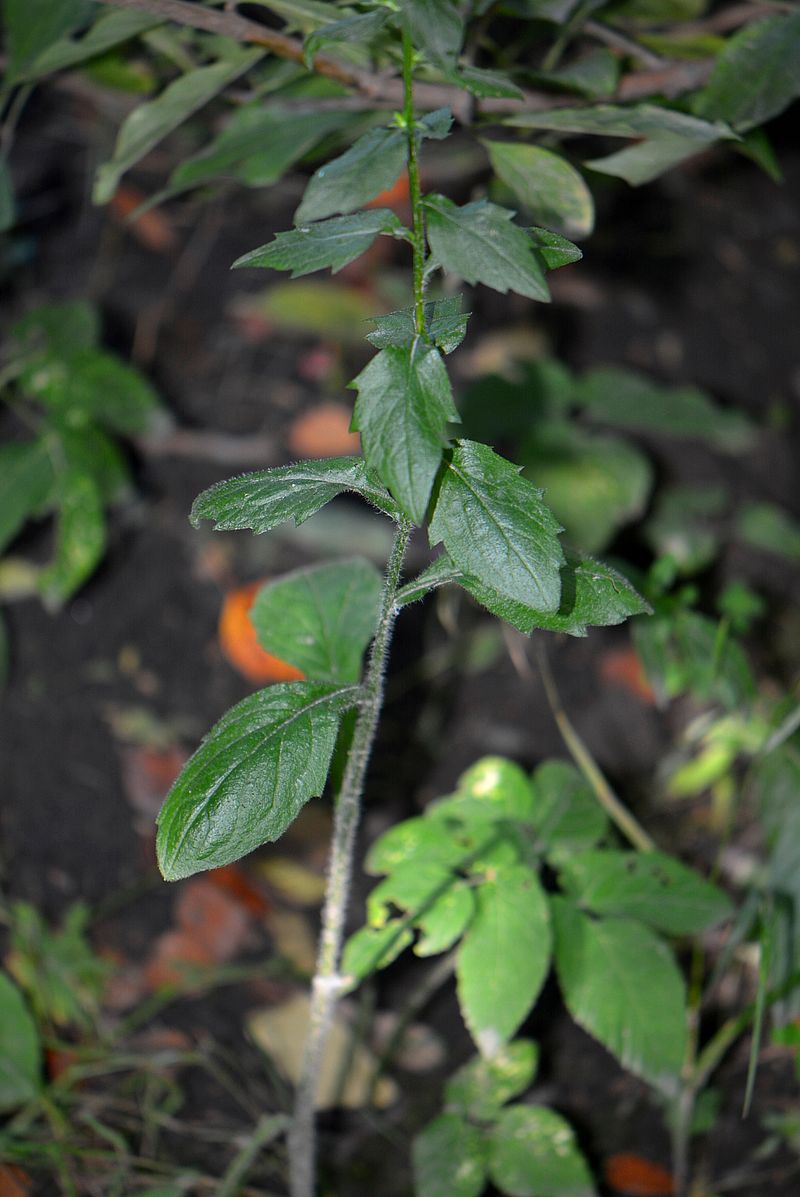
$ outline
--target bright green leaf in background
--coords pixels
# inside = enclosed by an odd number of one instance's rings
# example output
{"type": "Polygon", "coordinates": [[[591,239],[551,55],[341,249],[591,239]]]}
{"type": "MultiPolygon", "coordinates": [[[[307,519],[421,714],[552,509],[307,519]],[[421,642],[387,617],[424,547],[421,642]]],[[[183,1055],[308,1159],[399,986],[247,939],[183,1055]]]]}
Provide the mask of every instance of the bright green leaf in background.
{"type": "Polygon", "coordinates": [[[652,932],[637,922],[618,918],[596,919],[584,914],[565,899],[556,897],[550,901],[554,923],[556,971],[566,1006],[577,1024],[600,1041],[627,1069],[665,1091],[674,1093],[684,1060],[687,1030],[683,979],[667,946],[652,932]]]}
{"type": "Polygon", "coordinates": [[[436,820],[421,816],[395,824],[383,833],[370,847],[365,863],[365,871],[374,875],[390,873],[399,867],[415,861],[428,862],[454,868],[460,866],[466,855],[464,848],[454,839],[448,828],[436,820]]]}
{"type": "Polygon", "coordinates": [[[490,1133],[490,1176],[496,1186],[511,1197],[596,1197],[596,1191],[586,1162],[578,1148],[573,1130],[566,1120],[549,1108],[540,1106],[517,1105],[503,1110],[490,1133]]]}
{"type": "Polygon", "coordinates": [[[450,557],[461,570],[508,597],[546,612],[557,611],[560,601],[560,569],[565,559],[558,537],[559,525],[542,500],[542,492],[519,476],[518,468],[496,454],[487,446],[471,441],[457,443],[443,474],[429,530],[431,546],[443,542],[450,557]]]}
{"type": "Polygon", "coordinates": [[[45,604],[56,609],[73,595],[94,571],[102,557],[106,541],[106,532],[103,508],[103,497],[97,480],[89,474],[68,470],[59,478],[55,498],[58,508],[54,561],[40,574],[39,585],[45,604]]]}
{"type": "Polygon", "coordinates": [[[359,678],[363,653],[374,632],[381,590],[381,576],[373,565],[362,558],[300,569],[264,586],[259,590],[249,614],[260,644],[267,651],[301,670],[310,681],[354,682],[359,678]]]}
{"type": "Polygon", "coordinates": [[[309,799],[322,794],[342,713],[358,702],[359,688],[303,682],[273,685],[239,702],[214,726],[185,767],[165,801],[158,819],[157,850],[160,868],[166,880],[177,880],[200,871],[231,863],[260,846],[279,837],[309,799]]]}
{"type": "Polygon", "coordinates": [[[489,1058],[513,1036],[532,1008],[544,982],[550,965],[551,935],[548,902],[536,872],[522,865],[497,866],[483,881],[476,893],[477,911],[459,947],[456,970],[458,999],[464,1021],[482,1055],[489,1058]]]}
{"type": "Polygon", "coordinates": [[[428,195],[424,200],[428,217],[427,229],[433,257],[437,265],[471,283],[482,283],[504,293],[511,290],[533,299],[548,302],[549,292],[531,240],[524,229],[513,223],[514,212],[483,200],[459,207],[442,195],[428,195]]]}
{"type": "Polygon", "coordinates": [[[721,487],[688,487],[676,486],[659,489],[653,511],[644,525],[644,535],[657,556],[669,556],[683,574],[691,574],[700,571],[713,561],[720,549],[720,531],[716,525],[726,506],[726,495],[721,487]]]}
{"type": "Polygon", "coordinates": [[[18,989],[4,973],[0,971],[0,1110],[9,1111],[34,1099],[38,1094],[40,1087],[40,1048],[38,1034],[32,1017],[18,989]]]}
{"type": "Polygon", "coordinates": [[[739,537],[751,546],[794,559],[800,559],[800,523],[792,518],[785,510],[772,503],[750,503],[740,511],[737,519],[736,530],[739,537]]]}
{"type": "Polygon", "coordinates": [[[358,392],[351,426],[361,433],[364,456],[415,525],[423,524],[435,476],[441,463],[444,444],[444,431],[447,423],[459,419],[453,400],[448,374],[438,350],[418,338],[408,347],[390,346],[375,356],[351,384],[358,392]]]}
{"type": "Polygon", "coordinates": [[[713,700],[728,708],[749,705],[755,693],[755,683],[745,655],[739,643],[725,632],[715,620],[691,610],[677,610],[672,612],[657,614],[649,620],[636,621],[633,627],[633,637],[647,675],[659,701],[663,702],[689,692],[705,701],[713,700]]]}
{"type": "Polygon", "coordinates": [[[532,1083],[538,1063],[539,1053],[537,1044],[528,1039],[519,1039],[504,1046],[489,1058],[476,1057],[456,1071],[447,1082],[445,1088],[445,1110],[478,1122],[490,1122],[496,1119],[503,1105],[527,1089],[532,1083]]]}
{"type": "Polygon", "coordinates": [[[391,497],[362,459],[355,457],[341,457],[300,463],[249,474],[219,483],[200,494],[193,504],[190,519],[196,527],[202,519],[213,520],[217,531],[249,529],[256,533],[263,533],[289,520],[299,525],[343,491],[353,491],[384,512],[394,517],[399,514],[391,497]]]}
{"type": "Polygon", "coordinates": [[[567,894],[582,907],[597,914],[625,916],[639,920],[660,931],[673,935],[689,935],[698,933],[730,916],[732,909],[730,902],[722,891],[670,856],[657,852],[639,853],[627,851],[592,850],[576,854],[563,860],[559,867],[560,883],[567,894]]]}
{"type": "Polygon", "coordinates": [[[560,155],[540,147],[510,142],[485,141],[494,172],[513,192],[519,202],[530,211],[537,223],[557,230],[570,237],[585,237],[591,233],[594,225],[594,208],[591,194],[580,174],[560,155]]]}
{"type": "Polygon", "coordinates": [[[485,1188],[487,1165],[487,1149],[482,1132],[456,1114],[444,1114],[428,1125],[414,1140],[412,1153],[415,1197],[480,1197],[485,1188]]]}
{"type": "Polygon", "coordinates": [[[232,268],[257,267],[291,270],[293,279],[328,267],[335,273],[365,252],[379,234],[398,235],[402,230],[401,221],[388,209],[374,209],[314,223],[276,234],[272,242],[247,253],[233,263],[232,268]]]}
{"type": "Polygon", "coordinates": [[[410,862],[399,866],[372,890],[367,901],[369,926],[380,929],[390,922],[393,911],[400,910],[409,921],[421,934],[413,949],[418,956],[428,956],[445,952],[461,937],[474,915],[475,903],[472,890],[465,881],[454,876],[450,869],[436,862],[428,860],[410,862]]]}

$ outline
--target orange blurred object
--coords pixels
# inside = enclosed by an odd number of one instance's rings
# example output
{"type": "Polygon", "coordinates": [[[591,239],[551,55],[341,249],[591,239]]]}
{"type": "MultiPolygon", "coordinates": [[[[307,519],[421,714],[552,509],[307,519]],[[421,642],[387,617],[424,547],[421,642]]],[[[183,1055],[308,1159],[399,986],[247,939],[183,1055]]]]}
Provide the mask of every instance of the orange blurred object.
{"type": "Polygon", "coordinates": [[[149,198],[137,189],[127,184],[121,184],[108,204],[111,214],[121,223],[125,223],[136,239],[147,248],[158,253],[166,253],[173,249],[177,243],[175,231],[164,214],[156,209],[151,209],[143,213],[130,222],[126,219],[149,198]]]}
{"type": "Polygon", "coordinates": [[[409,183],[408,174],[404,171],[390,188],[382,192],[366,204],[366,208],[398,208],[407,207],[409,202],[409,183]]]}
{"type": "Polygon", "coordinates": [[[208,881],[215,886],[238,901],[251,915],[260,916],[266,913],[270,908],[270,904],[266,898],[250,881],[241,869],[236,865],[226,865],[213,870],[208,873],[208,881]]]}
{"type": "Polygon", "coordinates": [[[626,1197],[672,1197],[674,1190],[673,1178],[664,1168],[633,1153],[619,1153],[608,1158],[604,1166],[605,1179],[610,1188],[626,1197]]]}
{"type": "Polygon", "coordinates": [[[0,1197],[28,1197],[31,1192],[30,1186],[32,1182],[29,1175],[16,1165],[0,1165],[0,1197]]]}
{"type": "Polygon", "coordinates": [[[231,665],[251,683],[260,684],[303,680],[304,674],[293,666],[270,654],[261,648],[248,613],[258,590],[264,584],[262,580],[231,590],[226,594],[220,616],[218,628],[219,644],[224,655],[231,665]]]}
{"type": "Polygon", "coordinates": [[[360,438],[358,434],[350,431],[351,410],[337,403],[326,402],[314,407],[294,421],[289,432],[289,445],[293,453],[316,458],[343,456],[360,453],[360,438]]]}
{"type": "Polygon", "coordinates": [[[653,705],[655,696],[638,655],[632,647],[608,651],[603,654],[600,664],[600,672],[603,679],[621,685],[648,705],[653,705]]]}

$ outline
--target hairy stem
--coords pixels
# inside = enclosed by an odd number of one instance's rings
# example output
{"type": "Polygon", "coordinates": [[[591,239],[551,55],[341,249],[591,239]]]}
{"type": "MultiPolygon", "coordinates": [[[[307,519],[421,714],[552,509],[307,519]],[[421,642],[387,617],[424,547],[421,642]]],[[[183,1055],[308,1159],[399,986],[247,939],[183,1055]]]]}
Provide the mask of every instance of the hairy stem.
{"type": "Polygon", "coordinates": [[[423,335],[425,330],[424,313],[425,226],[421,198],[421,191],[418,155],[418,141],[415,127],[413,89],[414,48],[408,33],[403,32],[403,75],[404,103],[403,116],[407,138],[407,157],[410,201],[412,210],[413,283],[415,328],[418,335],[423,335]]]}
{"type": "Polygon", "coordinates": [[[338,974],[365,775],[383,701],[385,668],[396,614],[396,594],[412,524],[404,519],[399,524],[386,572],[379,616],[364,684],[364,692],[336,805],[325,903],[316,972],[312,986],[309,1028],[302,1073],[297,1090],[293,1120],[289,1135],[290,1187],[292,1197],[313,1197],[315,1186],[316,1133],[314,1112],[316,1091],[326,1044],[342,980],[338,974]]]}

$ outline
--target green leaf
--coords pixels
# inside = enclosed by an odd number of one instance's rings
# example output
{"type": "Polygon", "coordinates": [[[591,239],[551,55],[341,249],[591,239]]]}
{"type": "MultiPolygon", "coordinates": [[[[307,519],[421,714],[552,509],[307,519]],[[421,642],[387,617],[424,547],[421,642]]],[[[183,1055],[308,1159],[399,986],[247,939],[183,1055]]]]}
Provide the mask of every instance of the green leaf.
{"type": "Polygon", "coordinates": [[[593,919],[562,898],[550,900],[554,922],[556,971],[567,1008],[577,1023],[606,1047],[623,1066],[669,1094],[676,1091],[685,1053],[687,1028],[683,979],[668,948],[654,933],[636,922],[615,918],[593,919]]]}
{"type": "Polygon", "coordinates": [[[541,83],[551,88],[576,92],[590,99],[603,99],[613,96],[618,84],[620,72],[620,59],[611,51],[603,48],[599,48],[584,55],[575,61],[553,71],[535,71],[529,76],[534,83],[541,83]]]}
{"type": "Polygon", "coordinates": [[[598,914],[627,916],[639,920],[660,931],[673,935],[690,935],[700,932],[731,916],[731,903],[722,891],[670,856],[659,852],[638,853],[630,851],[593,850],[579,853],[563,860],[559,867],[561,885],[572,899],[584,908],[598,914]]]}
{"type": "Polygon", "coordinates": [[[528,229],[528,234],[533,246],[535,255],[542,269],[556,269],[580,260],[583,256],[582,251],[568,239],[557,233],[545,229],[535,228],[528,229]]]}
{"type": "Polygon", "coordinates": [[[452,0],[403,0],[399,16],[401,24],[408,32],[414,44],[434,65],[447,68],[452,65],[461,47],[464,34],[464,24],[452,0]]]}
{"type": "Polygon", "coordinates": [[[510,142],[484,141],[495,173],[514,193],[518,201],[531,212],[537,221],[570,236],[589,236],[594,226],[594,207],[591,194],[580,174],[560,155],[540,147],[510,142]]]}
{"type": "Polygon", "coordinates": [[[513,762],[497,756],[490,756],[482,759],[469,768],[459,779],[457,789],[458,795],[475,799],[488,817],[532,823],[534,816],[535,794],[530,779],[523,769],[513,762]]]}
{"type": "Polygon", "coordinates": [[[163,19],[149,13],[121,10],[100,15],[95,23],[79,38],[63,37],[51,44],[34,58],[22,73],[22,78],[29,79],[40,77],[81,64],[161,24],[163,19]]]}
{"type": "Polygon", "coordinates": [[[67,356],[77,350],[92,348],[99,341],[100,329],[97,309],[91,303],[80,301],[40,305],[15,324],[11,335],[24,351],[30,352],[36,349],[47,349],[52,357],[67,356]]]}
{"type": "Polygon", "coordinates": [[[248,474],[216,484],[199,495],[193,504],[190,519],[196,527],[202,519],[211,519],[219,531],[250,529],[258,535],[292,519],[298,526],[343,491],[354,491],[391,518],[398,518],[399,512],[391,497],[362,459],[357,457],[341,457],[300,463],[248,474]]]}
{"type": "Polygon", "coordinates": [[[750,503],[742,508],[737,517],[736,526],[737,535],[747,543],[755,547],[793,559],[800,559],[800,523],[792,518],[785,510],[773,503],[750,503]]]}
{"type": "Polygon", "coordinates": [[[84,0],[71,0],[67,3],[50,0],[4,0],[2,12],[7,56],[5,84],[13,85],[25,76],[26,69],[45,50],[64,35],[81,26],[94,7],[84,0]]]}
{"type": "Polygon", "coordinates": [[[474,915],[475,905],[472,891],[464,880],[454,876],[449,868],[430,860],[410,861],[398,867],[372,890],[367,900],[368,919],[372,927],[381,928],[389,922],[394,908],[402,911],[413,926],[421,932],[421,937],[413,949],[418,956],[428,956],[447,951],[462,935],[474,915]]]}
{"type": "Polygon", "coordinates": [[[525,444],[523,452],[526,474],[544,489],[548,505],[564,528],[566,535],[579,549],[588,553],[601,552],[618,528],[640,515],[647,504],[653,480],[653,470],[648,458],[631,444],[620,439],[588,433],[562,422],[539,425],[525,444]]]}
{"type": "Polygon", "coordinates": [[[0,154],[0,233],[8,231],[14,225],[16,218],[16,205],[13,187],[13,182],[8,167],[7,160],[5,154],[0,154]]]}
{"type": "Polygon", "coordinates": [[[322,794],[342,712],[358,703],[360,688],[302,682],[275,684],[240,701],[214,726],[184,768],[167,797],[158,818],[157,851],[160,869],[166,880],[175,880],[236,861],[256,848],[279,837],[310,798],[322,794]]]}
{"type": "Polygon", "coordinates": [[[504,124],[513,126],[578,134],[592,134],[637,139],[664,135],[673,135],[708,144],[722,138],[731,138],[735,136],[725,124],[703,120],[672,109],[650,104],[638,104],[633,106],[611,105],[595,105],[578,108],[551,109],[546,111],[526,113],[506,118],[504,124]]]}
{"type": "Polygon", "coordinates": [[[487,1167],[487,1151],[483,1133],[455,1114],[444,1114],[432,1122],[414,1139],[412,1153],[415,1197],[480,1197],[485,1187],[487,1167]]]}
{"type": "Polygon", "coordinates": [[[375,469],[401,507],[417,526],[424,521],[433,483],[442,459],[444,430],[447,423],[460,419],[454,404],[447,372],[439,352],[418,337],[409,347],[388,347],[377,354],[350,385],[358,391],[351,427],[361,433],[364,456],[371,467],[375,469]]]}
{"type": "Polygon", "coordinates": [[[688,487],[677,486],[660,489],[654,510],[644,526],[645,537],[657,556],[669,556],[681,572],[687,574],[696,573],[711,563],[720,551],[720,532],[713,522],[721,516],[727,505],[725,490],[719,487],[688,487]]]}
{"type": "Polygon", "coordinates": [[[468,65],[462,65],[455,71],[448,72],[447,78],[454,83],[480,98],[524,99],[524,93],[507,74],[499,71],[484,69],[468,65]]]}
{"type": "Polygon", "coordinates": [[[52,562],[40,575],[39,586],[46,604],[56,609],[75,593],[94,571],[102,557],[106,541],[106,533],[101,489],[96,479],[89,474],[69,469],[59,480],[57,497],[58,511],[55,554],[52,562]]]}
{"type": "Polygon", "coordinates": [[[304,44],[304,52],[305,62],[308,67],[312,66],[314,56],[328,45],[340,43],[356,43],[360,45],[368,45],[375,35],[381,31],[388,20],[389,14],[388,9],[383,9],[354,15],[320,27],[306,38],[304,44]]]}
{"type": "Polygon", "coordinates": [[[379,928],[365,926],[354,933],[347,941],[344,947],[340,969],[342,976],[348,979],[348,988],[352,989],[362,980],[376,971],[389,966],[413,941],[414,936],[410,928],[404,926],[398,918],[379,928]]]}
{"type": "Polygon", "coordinates": [[[736,33],[717,57],[711,77],[706,87],[695,99],[695,110],[699,116],[727,122],[739,131],[749,130],[779,114],[800,94],[800,73],[797,68],[800,57],[800,12],[777,14],[747,25],[736,33]]]}
{"type": "Polygon", "coordinates": [[[27,520],[41,509],[52,491],[54,480],[54,472],[51,457],[51,451],[46,438],[38,440],[0,445],[0,554],[12,542],[27,520]]]}
{"type": "Polygon", "coordinates": [[[607,834],[608,819],[588,783],[573,764],[559,760],[550,760],[542,763],[535,771],[532,779],[536,798],[534,823],[538,839],[546,854],[554,860],[569,859],[574,852],[593,846],[607,834]]]}
{"type": "Polygon", "coordinates": [[[398,128],[381,128],[371,130],[358,139],[345,153],[321,166],[310,179],[295,215],[295,223],[301,225],[310,221],[317,221],[334,214],[352,212],[392,186],[404,168],[406,155],[406,142],[405,131],[398,128]]]}
{"type": "Polygon", "coordinates": [[[750,704],[755,692],[755,683],[745,655],[740,645],[714,620],[689,609],[657,614],[652,620],[636,622],[633,626],[634,640],[646,672],[658,698],[663,701],[690,691],[705,701],[714,700],[729,709],[750,704]]]}
{"type": "Polygon", "coordinates": [[[546,977],[550,962],[551,936],[548,901],[535,872],[522,865],[498,866],[483,882],[476,893],[477,911],[458,951],[456,971],[458,1000],[466,1024],[481,1054],[489,1058],[511,1038],[532,1009],[546,977]]]}
{"type": "Polygon", "coordinates": [[[597,1197],[588,1166],[578,1148],[573,1129],[565,1119],[545,1106],[517,1105],[501,1112],[497,1122],[490,1132],[490,1176],[496,1186],[511,1197],[597,1197]]]}
{"type": "Polygon", "coordinates": [[[261,48],[238,52],[234,56],[194,70],[174,81],[154,100],[137,106],[125,120],[120,130],[112,160],[98,169],[93,195],[94,203],[103,204],[111,199],[123,174],[171,132],[264,56],[261,48]]]}
{"type": "Polygon", "coordinates": [[[321,2],[321,0],[250,0],[250,2],[263,6],[276,13],[287,22],[287,28],[308,31],[331,23],[342,14],[342,10],[332,3],[321,2]]]}
{"type": "Polygon", "coordinates": [[[560,569],[565,559],[558,539],[559,525],[542,500],[542,492],[519,476],[518,468],[478,442],[462,441],[457,444],[445,468],[429,529],[430,545],[443,542],[451,559],[464,572],[508,597],[546,612],[557,611],[560,600],[560,569]]]}
{"type": "Polygon", "coordinates": [[[259,267],[291,270],[293,279],[324,268],[331,268],[334,273],[364,253],[379,234],[400,235],[403,226],[395,214],[388,209],[375,209],[299,227],[290,231],[278,233],[270,243],[253,250],[234,261],[232,268],[259,267]]]}
{"type": "Polygon", "coordinates": [[[381,592],[381,577],[373,565],[364,559],[353,559],[298,570],[264,586],[259,590],[249,615],[260,644],[267,651],[300,669],[311,681],[355,682],[360,675],[363,652],[374,634],[381,592]]]}
{"type": "Polygon", "coordinates": [[[435,819],[420,816],[395,824],[380,836],[369,849],[364,866],[367,873],[375,875],[387,874],[404,865],[417,861],[423,863],[430,862],[447,867],[458,868],[467,854],[463,846],[454,839],[449,829],[435,819]]]}
{"type": "Polygon", "coordinates": [[[460,1115],[471,1121],[492,1122],[496,1120],[503,1105],[527,1089],[532,1083],[538,1063],[539,1053],[537,1044],[528,1039],[519,1039],[503,1047],[488,1059],[476,1057],[456,1071],[445,1085],[445,1110],[460,1115]]]}
{"type": "Polygon", "coordinates": [[[474,284],[480,282],[504,294],[510,289],[535,300],[549,302],[549,292],[533,245],[526,231],[512,222],[513,212],[483,200],[459,207],[442,195],[428,195],[424,201],[428,216],[428,237],[436,264],[474,284]]]}
{"type": "Polygon", "coordinates": [[[667,133],[663,133],[645,140],[635,145],[600,158],[584,161],[586,167],[599,173],[621,178],[632,186],[638,186],[650,182],[675,166],[709,148],[711,142],[667,133]]]}
{"type": "MultiPolygon", "coordinates": [[[[454,296],[426,302],[424,308],[425,327],[427,336],[443,353],[448,354],[458,347],[464,338],[470,313],[461,312],[461,296],[454,296]]],[[[376,326],[375,331],[367,334],[366,339],[375,347],[381,349],[391,346],[403,347],[411,345],[417,336],[414,307],[410,307],[369,318],[376,326]]]]}
{"type": "Polygon", "coordinates": [[[694,386],[664,387],[637,371],[610,366],[601,366],[587,372],[578,382],[575,397],[589,418],[610,426],[679,437],[694,437],[702,439],[724,451],[734,453],[743,452],[753,445],[755,434],[754,426],[742,413],[725,409],[716,404],[706,392],[694,386]]]}
{"type": "Polygon", "coordinates": [[[4,973],[0,971],[0,1110],[9,1111],[36,1098],[41,1087],[40,1074],[40,1047],[37,1029],[19,990],[4,973]]]}

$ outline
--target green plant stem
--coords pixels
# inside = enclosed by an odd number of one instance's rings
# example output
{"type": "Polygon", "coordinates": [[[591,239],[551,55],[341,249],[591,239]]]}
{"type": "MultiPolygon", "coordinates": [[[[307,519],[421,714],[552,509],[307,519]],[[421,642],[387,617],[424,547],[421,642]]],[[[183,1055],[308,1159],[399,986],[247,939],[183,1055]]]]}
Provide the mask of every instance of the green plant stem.
{"type": "Polygon", "coordinates": [[[424,310],[425,262],[425,249],[426,241],[418,156],[418,141],[415,126],[413,92],[414,49],[409,35],[404,32],[402,45],[404,101],[403,117],[407,139],[407,161],[409,184],[409,194],[412,212],[413,282],[415,328],[418,335],[423,335],[425,330],[424,310]]]}
{"type": "Polygon", "coordinates": [[[293,1119],[289,1134],[290,1191],[293,1197],[313,1197],[315,1185],[316,1130],[314,1113],[317,1084],[338,995],[343,986],[339,966],[364,781],[384,695],[384,674],[397,609],[395,600],[411,529],[411,523],[403,518],[399,524],[386,571],[380,611],[364,684],[364,692],[335,809],[331,853],[316,972],[312,985],[308,1035],[302,1072],[297,1090],[293,1119]]]}

